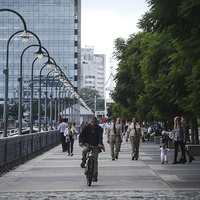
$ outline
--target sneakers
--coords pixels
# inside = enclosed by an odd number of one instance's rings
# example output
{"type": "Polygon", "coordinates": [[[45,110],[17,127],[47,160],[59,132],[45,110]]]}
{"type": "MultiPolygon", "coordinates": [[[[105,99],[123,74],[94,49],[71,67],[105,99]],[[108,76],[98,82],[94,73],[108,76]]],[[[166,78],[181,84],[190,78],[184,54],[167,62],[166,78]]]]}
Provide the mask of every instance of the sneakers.
{"type": "Polygon", "coordinates": [[[118,155],[116,155],[115,158],[118,159],[118,155]]]}
{"type": "Polygon", "coordinates": [[[195,160],[193,156],[189,156],[189,160],[188,163],[190,163],[194,160],[195,160]]]}
{"type": "Polygon", "coordinates": [[[92,180],[93,182],[97,182],[99,180],[95,177],[93,177],[92,180]]]}
{"type": "Polygon", "coordinates": [[[73,153],[71,153],[71,156],[73,156],[73,153]]]}

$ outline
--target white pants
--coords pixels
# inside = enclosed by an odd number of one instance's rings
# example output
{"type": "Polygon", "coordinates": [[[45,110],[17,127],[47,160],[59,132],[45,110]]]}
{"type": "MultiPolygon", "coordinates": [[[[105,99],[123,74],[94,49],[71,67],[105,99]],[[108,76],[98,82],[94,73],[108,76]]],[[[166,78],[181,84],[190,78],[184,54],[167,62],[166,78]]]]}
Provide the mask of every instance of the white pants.
{"type": "Polygon", "coordinates": [[[167,154],[161,153],[161,162],[166,162],[167,160],[167,154]]]}

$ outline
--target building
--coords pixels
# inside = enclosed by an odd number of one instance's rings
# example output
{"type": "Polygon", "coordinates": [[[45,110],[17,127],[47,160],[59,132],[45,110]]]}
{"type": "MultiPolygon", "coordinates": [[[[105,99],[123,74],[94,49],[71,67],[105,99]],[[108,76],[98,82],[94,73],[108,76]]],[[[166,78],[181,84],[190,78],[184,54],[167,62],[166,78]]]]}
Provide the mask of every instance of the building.
{"type": "MultiPolygon", "coordinates": [[[[51,56],[67,77],[77,91],[79,91],[81,83],[80,81],[81,59],[81,0],[33,0],[0,0],[0,7],[14,10],[24,17],[28,30],[36,34],[40,40],[43,47],[45,47],[51,56]]],[[[0,71],[0,99],[4,98],[4,84],[5,76],[2,72],[5,67],[6,59],[7,42],[10,36],[17,31],[24,29],[21,19],[16,15],[14,13],[5,11],[0,13],[0,71]]],[[[17,35],[10,41],[9,50],[9,79],[8,98],[10,102],[18,99],[19,85],[18,81],[19,75],[19,61],[22,55],[23,50],[30,45],[39,43],[33,35],[29,40],[28,43],[22,43],[17,35]]],[[[22,79],[23,81],[23,103],[30,98],[31,71],[33,62],[36,57],[35,53],[38,49],[37,45],[29,49],[24,53],[22,61],[23,71],[22,79]]],[[[47,60],[45,57],[34,63],[34,97],[37,101],[38,95],[38,81],[41,68],[47,60]]],[[[42,97],[43,99],[46,85],[46,77],[50,70],[45,68],[42,72],[42,97]]],[[[47,85],[47,90],[50,91],[52,83],[47,85]]],[[[49,79],[53,79],[53,73],[49,74],[49,79]]]]}
{"type": "Polygon", "coordinates": [[[86,47],[88,48],[82,48],[81,51],[81,88],[85,88],[83,87],[94,89],[98,91],[102,98],[105,98],[105,72],[106,62],[106,58],[105,54],[94,54],[94,49],[90,47],[86,47]]]}

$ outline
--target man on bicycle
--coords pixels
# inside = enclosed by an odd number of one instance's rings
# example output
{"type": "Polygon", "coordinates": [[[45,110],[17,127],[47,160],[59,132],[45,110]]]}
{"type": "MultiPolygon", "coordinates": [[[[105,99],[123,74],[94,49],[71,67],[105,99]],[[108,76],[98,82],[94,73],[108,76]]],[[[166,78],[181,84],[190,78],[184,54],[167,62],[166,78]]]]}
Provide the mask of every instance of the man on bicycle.
{"type": "Polygon", "coordinates": [[[97,119],[94,115],[90,118],[90,122],[87,127],[86,125],[79,136],[79,144],[82,148],[83,146],[82,155],[82,159],[81,168],[85,168],[86,161],[86,157],[87,153],[89,150],[88,145],[90,145],[94,146],[92,152],[94,159],[94,164],[93,177],[93,181],[97,182],[98,172],[98,155],[101,150],[102,148],[103,150],[103,129],[97,123],[97,119]]]}

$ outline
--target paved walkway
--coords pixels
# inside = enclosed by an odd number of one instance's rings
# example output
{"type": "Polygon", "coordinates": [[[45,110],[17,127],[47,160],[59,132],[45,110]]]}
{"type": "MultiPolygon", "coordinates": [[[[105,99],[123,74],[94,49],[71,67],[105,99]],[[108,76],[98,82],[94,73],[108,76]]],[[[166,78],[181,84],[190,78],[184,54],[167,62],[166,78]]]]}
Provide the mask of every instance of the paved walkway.
{"type": "Polygon", "coordinates": [[[140,150],[140,159],[132,162],[130,154],[130,143],[122,142],[121,152],[118,160],[111,161],[109,146],[106,143],[106,152],[99,154],[99,173],[98,182],[94,183],[89,187],[87,186],[85,176],[80,166],[81,150],[76,141],[74,151],[74,157],[68,157],[66,153],[61,151],[61,145],[60,145],[45,153],[33,159],[0,177],[0,200],[11,199],[30,200],[37,199],[41,200],[68,199],[73,200],[84,199],[118,200],[133,199],[182,199],[200,199],[200,157],[195,157],[195,161],[191,163],[172,165],[173,157],[173,148],[168,154],[169,164],[161,164],[160,159],[160,153],[158,150],[158,144],[150,142],[141,143],[140,150]]]}

